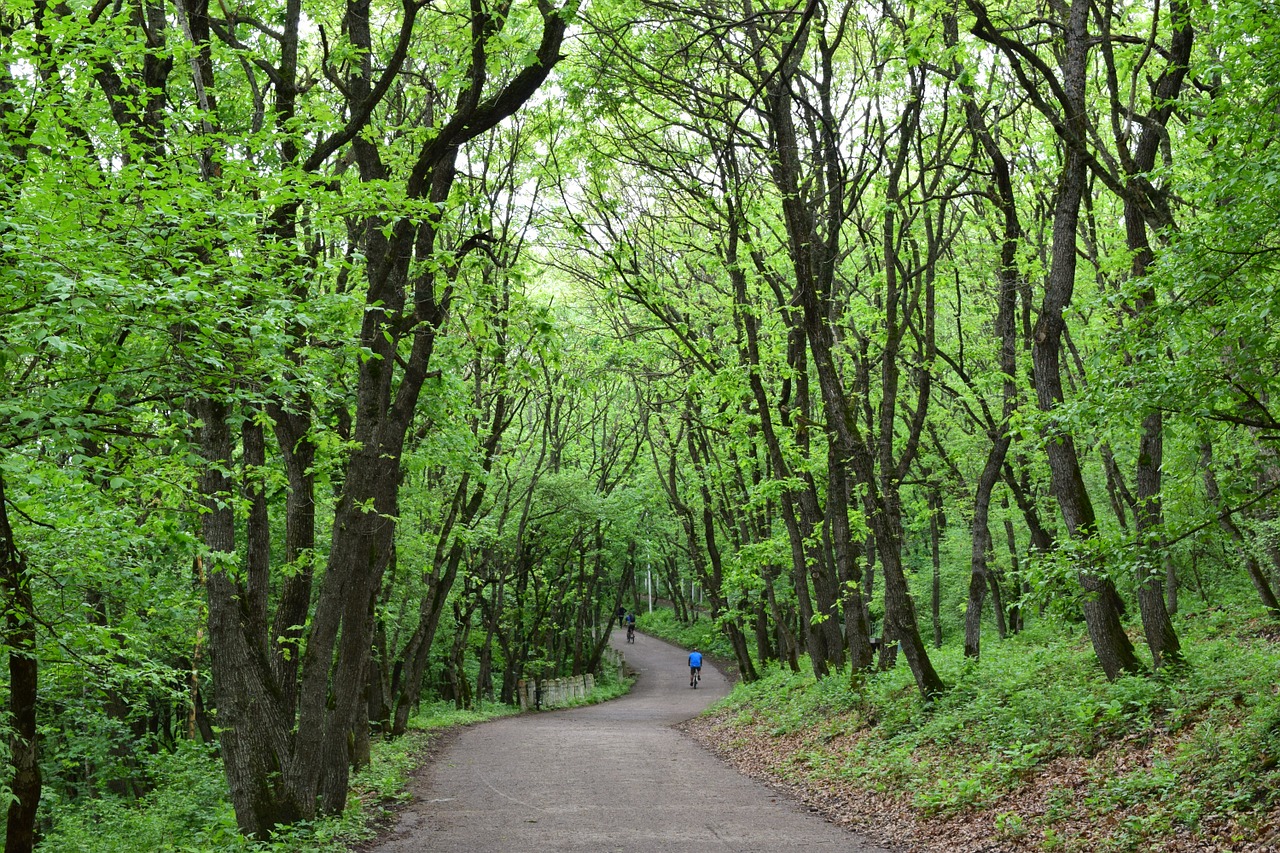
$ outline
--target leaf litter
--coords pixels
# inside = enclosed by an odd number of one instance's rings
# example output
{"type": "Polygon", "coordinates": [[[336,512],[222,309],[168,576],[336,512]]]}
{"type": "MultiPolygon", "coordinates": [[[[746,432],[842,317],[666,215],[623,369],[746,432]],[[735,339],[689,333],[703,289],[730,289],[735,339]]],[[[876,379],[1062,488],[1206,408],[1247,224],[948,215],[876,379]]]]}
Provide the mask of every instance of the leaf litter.
{"type": "Polygon", "coordinates": [[[936,851],[943,853],[1009,853],[1033,850],[1083,851],[1128,850],[1156,853],[1200,853],[1204,851],[1237,851],[1241,853],[1280,853],[1280,804],[1260,816],[1202,815],[1195,828],[1169,826],[1164,833],[1134,830],[1151,812],[1143,802],[1102,806],[1089,800],[1099,781],[1146,768],[1176,746],[1172,738],[1121,740],[1091,756],[1056,758],[1023,772],[1014,787],[967,807],[940,814],[925,811],[909,790],[880,791],[865,777],[851,777],[852,767],[843,757],[865,731],[833,736],[817,726],[785,734],[777,734],[743,720],[735,711],[721,711],[690,720],[679,728],[740,771],[837,824],[901,853],[936,851]]]}

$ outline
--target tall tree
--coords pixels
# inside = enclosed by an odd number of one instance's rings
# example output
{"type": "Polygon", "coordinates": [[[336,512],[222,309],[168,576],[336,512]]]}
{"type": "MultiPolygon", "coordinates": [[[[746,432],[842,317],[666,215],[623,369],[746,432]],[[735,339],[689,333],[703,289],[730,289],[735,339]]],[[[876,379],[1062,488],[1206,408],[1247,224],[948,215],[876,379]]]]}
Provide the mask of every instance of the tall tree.
{"type": "MultiPolygon", "coordinates": [[[[479,243],[475,234],[448,237],[450,203],[463,147],[516,112],[540,87],[557,61],[572,9],[539,4],[528,12],[537,29],[514,33],[523,18],[474,5],[465,13],[469,24],[457,45],[450,112],[437,111],[438,91],[404,88],[403,96],[422,98],[413,120],[432,132],[407,136],[413,148],[392,158],[365,129],[381,115],[377,112],[400,77],[413,44],[425,38],[430,17],[419,4],[405,3],[395,19],[378,16],[367,2],[348,3],[341,24],[351,59],[324,61],[345,102],[346,124],[321,138],[296,169],[311,174],[342,150],[356,168],[351,192],[397,190],[395,198],[364,196],[368,209],[355,225],[365,282],[358,337],[360,353],[351,387],[350,452],[341,464],[340,486],[323,574],[318,578],[298,664],[296,691],[280,685],[272,658],[286,654],[270,634],[260,608],[247,607],[266,561],[248,557],[249,574],[235,569],[236,527],[229,500],[235,445],[233,427],[245,417],[225,390],[211,389],[200,402],[202,451],[207,468],[201,485],[205,503],[204,543],[209,555],[210,640],[225,764],[241,829],[248,835],[268,836],[274,827],[341,810],[347,798],[351,733],[368,724],[363,700],[374,630],[374,601],[392,552],[403,453],[437,341],[451,312],[455,289],[450,274],[479,243]],[[391,21],[392,49],[385,57],[379,53],[381,20],[391,21]],[[496,49],[507,32],[518,60],[496,49]]],[[[267,219],[286,246],[303,199],[288,199],[267,219]]],[[[286,19],[281,62],[290,65],[298,54],[301,8],[293,4],[286,19]]],[[[210,53],[204,34],[217,28],[199,5],[190,11],[192,39],[210,53]]],[[[215,83],[207,58],[196,76],[207,92],[215,83]]],[[[238,19],[224,20],[221,34],[233,40],[238,19]]],[[[295,77],[275,78],[285,89],[300,86],[295,77]]]]}
{"type": "Polygon", "coordinates": [[[1089,172],[1088,156],[1082,145],[1088,134],[1086,93],[1091,38],[1087,24],[1093,7],[1085,0],[1075,0],[1063,7],[1057,24],[1058,66],[1055,73],[1031,49],[1007,36],[981,3],[971,0],[969,7],[976,17],[975,34],[999,48],[1013,65],[1020,79],[1030,82],[1028,66],[1053,83],[1058,105],[1047,109],[1050,118],[1060,130],[1062,163],[1056,188],[1050,260],[1034,334],[1035,341],[1032,356],[1036,394],[1041,410],[1050,416],[1044,437],[1053,490],[1069,534],[1083,545],[1076,557],[1077,578],[1083,594],[1082,605],[1094,650],[1107,676],[1113,679],[1141,668],[1121,621],[1125,608],[1092,543],[1098,532],[1095,510],[1083,477],[1075,440],[1068,425],[1054,418],[1064,401],[1061,358],[1064,346],[1065,312],[1071,302],[1076,280],[1079,216],[1089,172]]]}

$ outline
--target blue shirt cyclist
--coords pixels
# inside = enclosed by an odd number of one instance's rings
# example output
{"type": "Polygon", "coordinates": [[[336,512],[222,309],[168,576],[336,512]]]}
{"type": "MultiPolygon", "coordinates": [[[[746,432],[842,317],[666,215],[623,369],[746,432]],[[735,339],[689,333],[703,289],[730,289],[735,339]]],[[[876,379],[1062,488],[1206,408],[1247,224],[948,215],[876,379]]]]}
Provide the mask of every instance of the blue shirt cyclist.
{"type": "Polygon", "coordinates": [[[702,663],[702,655],[699,651],[695,649],[690,654],[688,659],[690,668],[690,680],[691,686],[696,686],[696,677],[699,676],[702,663]]]}

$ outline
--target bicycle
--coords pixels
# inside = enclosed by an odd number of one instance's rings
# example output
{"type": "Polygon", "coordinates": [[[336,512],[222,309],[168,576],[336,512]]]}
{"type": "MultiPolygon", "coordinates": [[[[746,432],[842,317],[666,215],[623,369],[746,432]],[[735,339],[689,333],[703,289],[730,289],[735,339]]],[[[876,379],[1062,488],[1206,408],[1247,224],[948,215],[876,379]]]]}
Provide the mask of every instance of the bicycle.
{"type": "Polygon", "coordinates": [[[691,666],[690,685],[692,689],[697,689],[698,684],[700,681],[700,666],[691,666]]]}

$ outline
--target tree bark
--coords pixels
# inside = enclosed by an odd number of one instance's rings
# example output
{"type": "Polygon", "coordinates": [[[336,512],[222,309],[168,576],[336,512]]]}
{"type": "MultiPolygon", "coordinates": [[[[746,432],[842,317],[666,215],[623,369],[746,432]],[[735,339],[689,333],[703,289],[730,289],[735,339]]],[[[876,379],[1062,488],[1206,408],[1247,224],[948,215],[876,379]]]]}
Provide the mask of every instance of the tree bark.
{"type": "MultiPolygon", "coordinates": [[[[1000,420],[993,424],[988,413],[988,436],[991,446],[976,486],[971,530],[970,579],[965,621],[964,655],[976,658],[980,656],[981,612],[987,586],[998,592],[998,582],[990,571],[988,561],[993,547],[989,521],[992,495],[1001,474],[1011,442],[1010,423],[1017,406],[1017,339],[1016,316],[1021,277],[1018,267],[1018,253],[1022,240],[1022,228],[1017,207],[1010,164],[988,126],[973,86],[961,83],[966,95],[965,111],[968,133],[979,143],[991,164],[991,200],[997,210],[1001,229],[1000,264],[997,274],[997,313],[994,330],[999,339],[999,365],[1002,376],[1002,411],[1000,420]]],[[[958,26],[954,15],[947,15],[944,23],[948,45],[958,43],[958,26]]],[[[997,596],[993,606],[998,610],[1001,605],[997,596]]]]}
{"type": "Polygon", "coordinates": [[[248,598],[235,578],[236,538],[230,472],[233,468],[234,442],[229,422],[230,406],[225,402],[209,398],[196,404],[201,425],[199,442],[206,466],[199,485],[205,512],[202,518],[202,540],[207,552],[206,591],[209,602],[209,649],[212,661],[220,738],[219,742],[231,795],[241,832],[252,837],[268,835],[273,826],[302,819],[307,812],[278,773],[272,773],[274,755],[289,755],[288,731],[291,723],[276,702],[269,701],[273,686],[262,676],[268,671],[266,646],[255,647],[256,636],[249,632],[248,598]]]}
{"type": "Polygon", "coordinates": [[[1164,524],[1161,493],[1163,429],[1163,414],[1157,410],[1148,413],[1143,422],[1143,433],[1140,441],[1136,488],[1135,526],[1139,541],[1138,582],[1139,607],[1146,639],[1156,667],[1181,664],[1183,658],[1179,641],[1166,606],[1163,534],[1164,524]]]}
{"type": "MultiPolygon", "coordinates": [[[[1144,415],[1137,459],[1135,522],[1140,557],[1138,561],[1138,599],[1145,635],[1156,667],[1180,664],[1184,658],[1164,598],[1167,570],[1164,563],[1162,482],[1164,413],[1153,407],[1144,415]]],[[[1155,164],[1158,150],[1167,136],[1166,126],[1188,69],[1193,40],[1190,11],[1183,0],[1173,0],[1171,10],[1174,32],[1168,64],[1155,85],[1156,107],[1144,120],[1125,185],[1131,194],[1123,200],[1127,247],[1133,254],[1131,274],[1137,282],[1145,279],[1154,258],[1149,242],[1147,218],[1140,200],[1145,194],[1146,176],[1155,164]]],[[[1140,331],[1157,304],[1156,292],[1150,284],[1142,285],[1132,309],[1140,331]]],[[[1128,357],[1140,361],[1149,358],[1140,352],[1128,357]]],[[[1145,199],[1147,208],[1153,206],[1150,199],[1145,199]]]]}
{"type": "MultiPolygon", "coordinates": [[[[748,378],[760,423],[761,433],[774,478],[791,479],[792,473],[783,453],[772,415],[772,406],[761,378],[758,323],[753,313],[754,307],[748,298],[746,278],[739,263],[741,222],[735,206],[731,205],[726,261],[734,288],[735,312],[743,327],[745,344],[744,351],[748,378]]],[[[821,679],[827,673],[828,651],[824,635],[813,628],[813,609],[804,567],[819,556],[811,553],[816,521],[816,496],[808,489],[788,490],[780,494],[781,514],[791,551],[791,574],[801,618],[800,632],[816,677],[821,679]]],[[[793,343],[797,333],[793,324],[789,324],[793,343]]]]}
{"type": "MultiPolygon", "coordinates": [[[[1077,229],[1089,169],[1082,142],[1088,138],[1086,88],[1090,42],[1088,23],[1091,5],[1088,0],[1072,0],[1064,9],[1059,54],[1062,116],[1054,116],[1063,139],[1063,162],[1057,185],[1050,260],[1040,312],[1033,334],[1032,363],[1038,405],[1049,417],[1056,418],[1065,400],[1060,362],[1065,330],[1064,312],[1071,302],[1077,266],[1077,229]]],[[[1083,609],[1094,651],[1107,677],[1113,680],[1126,673],[1135,673],[1142,669],[1123,627],[1123,604],[1104,567],[1087,551],[1098,530],[1094,509],[1083,480],[1073,436],[1067,426],[1053,420],[1047,428],[1045,438],[1052,487],[1069,534],[1084,546],[1077,563],[1077,579],[1083,593],[1083,609]]],[[[1024,61],[1021,49],[995,30],[984,6],[977,0],[968,1],[977,18],[975,33],[1001,49],[1016,63],[1024,61]]]]}
{"type": "Polygon", "coordinates": [[[934,647],[940,649],[942,645],[942,629],[940,617],[941,582],[941,561],[940,552],[942,500],[941,494],[932,486],[929,493],[930,516],[930,535],[932,574],[931,595],[931,612],[934,647]]]}
{"type": "Polygon", "coordinates": [[[7,811],[4,853],[30,853],[35,849],[37,811],[42,792],[42,777],[39,762],[37,703],[39,666],[36,654],[36,626],[34,605],[25,557],[19,549],[9,518],[4,476],[0,471],[0,592],[3,596],[3,642],[8,658],[9,735],[8,739],[9,761],[13,769],[8,787],[11,795],[7,811]]]}

